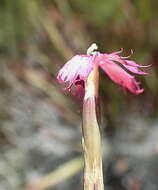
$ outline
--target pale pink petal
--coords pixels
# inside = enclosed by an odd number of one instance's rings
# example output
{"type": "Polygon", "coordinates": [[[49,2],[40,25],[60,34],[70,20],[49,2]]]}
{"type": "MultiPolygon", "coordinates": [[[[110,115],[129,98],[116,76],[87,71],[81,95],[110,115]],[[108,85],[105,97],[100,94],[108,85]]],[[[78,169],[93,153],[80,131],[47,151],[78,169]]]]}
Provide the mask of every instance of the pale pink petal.
{"type": "Polygon", "coordinates": [[[149,74],[146,72],[141,71],[138,67],[135,67],[127,65],[123,65],[126,69],[136,74],[145,75],[149,74]]]}
{"type": "Polygon", "coordinates": [[[113,61],[121,63],[123,66],[123,64],[127,64],[125,60],[121,59],[120,56],[116,55],[118,54],[118,52],[114,52],[110,54],[99,54],[98,59],[98,61],[109,61],[107,60],[112,61],[113,61]]]}
{"type": "Polygon", "coordinates": [[[117,55],[112,53],[113,54],[106,55],[108,54],[103,54],[103,58],[102,58],[104,61],[109,60],[114,61],[119,63],[128,70],[136,74],[144,75],[148,74],[148,73],[141,71],[140,68],[143,68],[151,66],[152,65],[145,65],[147,66],[142,65],[138,65],[135,61],[127,60],[122,59],[121,57],[117,55]]]}
{"type": "Polygon", "coordinates": [[[121,59],[126,59],[130,58],[133,54],[133,50],[131,48],[131,54],[127,56],[120,56],[121,59]]]}
{"type": "Polygon", "coordinates": [[[118,62],[122,64],[123,65],[129,65],[130,66],[144,68],[152,66],[150,65],[140,65],[135,62],[136,61],[128,60],[124,60],[126,59],[130,57],[131,57],[131,55],[126,57],[122,57],[115,54],[118,52],[113,52],[115,53],[107,54],[101,54],[106,58],[104,59],[109,59],[109,60],[118,62]]]}
{"type": "Polygon", "coordinates": [[[123,48],[121,48],[121,50],[114,52],[110,53],[113,55],[121,54],[123,52],[123,48]]]}
{"type": "Polygon", "coordinates": [[[138,94],[142,93],[145,90],[141,89],[140,90],[139,84],[132,75],[131,75],[124,70],[118,65],[111,61],[108,61],[104,62],[104,64],[100,64],[100,67],[106,72],[110,79],[114,81],[116,83],[120,85],[124,88],[127,89],[133,93],[138,94]]]}
{"type": "Polygon", "coordinates": [[[68,82],[70,86],[71,85],[78,79],[83,80],[85,80],[86,79],[93,68],[93,64],[94,64],[92,60],[92,56],[82,55],[76,55],[65,64],[59,72],[57,76],[58,81],[62,83],[64,82],[68,82]]]}
{"type": "Polygon", "coordinates": [[[149,65],[140,65],[135,62],[136,61],[129,60],[125,60],[126,63],[124,63],[130,66],[144,68],[146,68],[151,66],[151,64],[149,65]]]}

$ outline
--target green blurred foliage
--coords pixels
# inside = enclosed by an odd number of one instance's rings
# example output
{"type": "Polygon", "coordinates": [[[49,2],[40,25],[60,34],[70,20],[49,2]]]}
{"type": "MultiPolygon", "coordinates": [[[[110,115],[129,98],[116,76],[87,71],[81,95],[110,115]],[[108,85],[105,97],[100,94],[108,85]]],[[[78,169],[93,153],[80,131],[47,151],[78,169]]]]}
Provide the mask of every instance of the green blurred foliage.
{"type": "Polygon", "coordinates": [[[121,11],[120,6],[121,0],[113,0],[109,1],[99,0],[94,0],[90,2],[89,0],[77,0],[75,4],[74,1],[71,1],[72,5],[76,10],[77,12],[81,12],[84,14],[80,16],[84,17],[82,18],[85,19],[86,17],[87,21],[91,22],[96,25],[101,26],[105,26],[108,24],[108,20],[115,17],[115,18],[119,19],[119,16],[121,16],[121,11]]]}

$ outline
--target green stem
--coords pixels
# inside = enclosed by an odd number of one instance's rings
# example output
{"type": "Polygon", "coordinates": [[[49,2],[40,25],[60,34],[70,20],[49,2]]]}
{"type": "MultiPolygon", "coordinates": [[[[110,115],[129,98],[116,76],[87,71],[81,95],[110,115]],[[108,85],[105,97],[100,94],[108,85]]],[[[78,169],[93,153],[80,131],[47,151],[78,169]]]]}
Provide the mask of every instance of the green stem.
{"type": "Polygon", "coordinates": [[[97,106],[98,98],[98,92],[99,74],[97,65],[90,74],[85,84],[85,95],[83,105],[83,123],[82,127],[83,133],[83,140],[84,156],[85,160],[84,177],[84,190],[104,190],[103,178],[102,165],[101,141],[101,140],[99,128],[97,116],[97,110],[98,104],[97,106]]]}

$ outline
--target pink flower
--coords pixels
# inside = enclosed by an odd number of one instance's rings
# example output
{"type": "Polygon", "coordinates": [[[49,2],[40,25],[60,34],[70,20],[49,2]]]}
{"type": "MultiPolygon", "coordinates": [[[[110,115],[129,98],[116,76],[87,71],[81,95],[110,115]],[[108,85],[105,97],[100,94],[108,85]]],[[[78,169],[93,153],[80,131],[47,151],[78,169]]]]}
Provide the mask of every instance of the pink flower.
{"type": "Polygon", "coordinates": [[[148,67],[150,65],[146,66],[138,65],[136,62],[129,60],[130,56],[126,57],[122,57],[118,55],[123,52],[121,51],[115,52],[108,54],[104,54],[97,52],[93,52],[92,51],[90,55],[77,55],[71,58],[61,69],[58,74],[57,78],[59,82],[64,83],[68,83],[68,85],[67,89],[71,89],[72,85],[78,86],[76,85],[81,84],[79,85],[84,84],[84,83],[92,70],[93,70],[94,65],[96,64],[108,75],[110,79],[121,86],[125,89],[127,89],[133,93],[138,94],[142,93],[145,90],[140,88],[139,83],[135,80],[134,76],[128,73],[127,71],[129,71],[136,74],[142,75],[146,75],[147,73],[140,70],[140,69],[144,67],[148,67]]]}

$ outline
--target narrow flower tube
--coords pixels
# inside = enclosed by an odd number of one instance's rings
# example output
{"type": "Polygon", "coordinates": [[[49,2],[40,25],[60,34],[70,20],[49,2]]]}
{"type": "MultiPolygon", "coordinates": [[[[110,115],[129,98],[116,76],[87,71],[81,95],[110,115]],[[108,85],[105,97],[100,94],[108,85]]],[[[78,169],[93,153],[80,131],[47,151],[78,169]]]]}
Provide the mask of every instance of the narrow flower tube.
{"type": "Polygon", "coordinates": [[[83,121],[82,125],[83,137],[83,145],[85,162],[84,175],[84,190],[94,190],[98,189],[99,190],[103,190],[104,188],[103,180],[102,161],[101,144],[101,140],[98,122],[97,114],[98,92],[98,88],[99,76],[98,67],[96,66],[90,74],[85,84],[85,94],[83,102],[83,121]]]}

